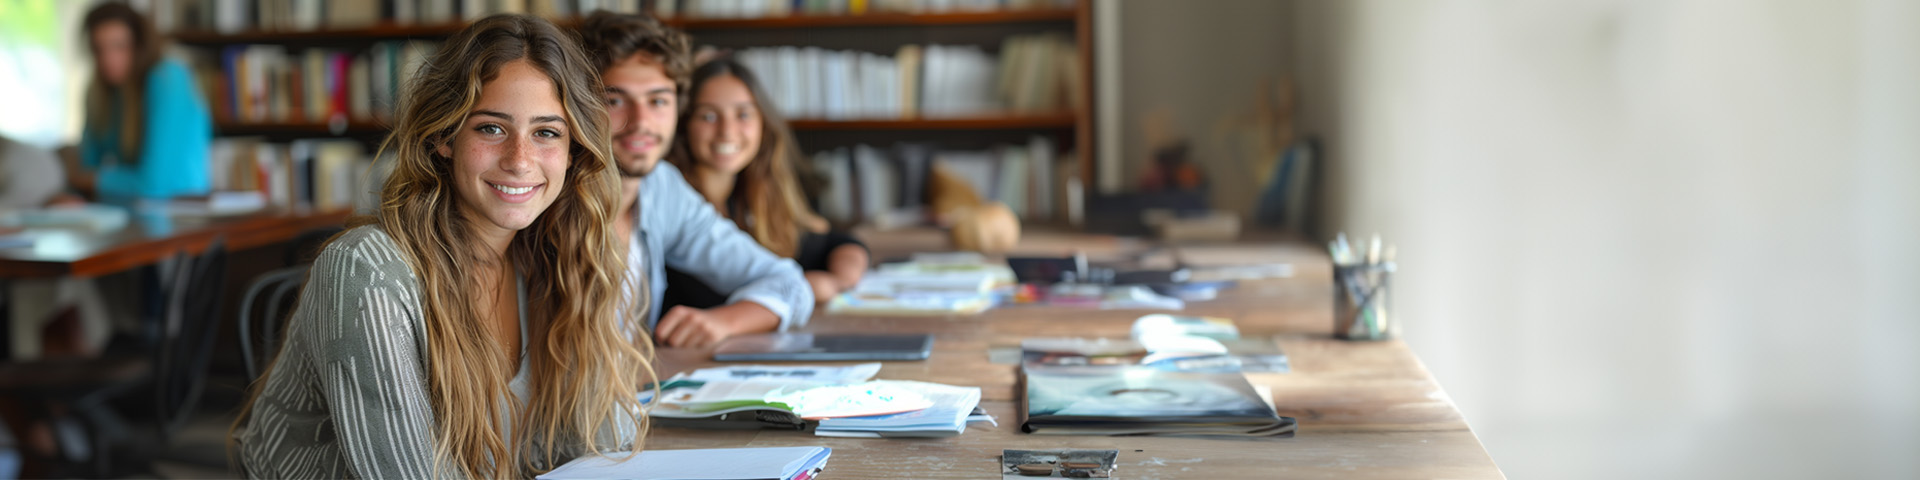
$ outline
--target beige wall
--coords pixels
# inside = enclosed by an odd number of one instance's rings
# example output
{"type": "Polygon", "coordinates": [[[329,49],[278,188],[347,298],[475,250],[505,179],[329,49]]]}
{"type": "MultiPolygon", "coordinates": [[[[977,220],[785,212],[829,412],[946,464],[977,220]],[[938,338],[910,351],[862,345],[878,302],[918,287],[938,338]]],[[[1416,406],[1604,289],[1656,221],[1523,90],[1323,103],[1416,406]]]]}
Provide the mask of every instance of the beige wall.
{"type": "Polygon", "coordinates": [[[1349,232],[1383,232],[1399,244],[1402,272],[1396,283],[1408,340],[1427,362],[1512,478],[1920,478],[1920,230],[1920,5],[1899,1],[1394,1],[1295,2],[1288,48],[1305,85],[1307,128],[1330,136],[1332,219],[1349,232]]]}
{"type": "Polygon", "coordinates": [[[1211,184],[1215,206],[1248,213],[1257,194],[1254,159],[1247,156],[1230,133],[1235,128],[1237,118],[1252,114],[1250,100],[1260,89],[1287,74],[1287,50],[1275,47],[1287,43],[1287,2],[1268,0],[1216,0],[1194,1],[1129,0],[1122,2],[1099,2],[1097,8],[1119,7],[1119,109],[1121,181],[1128,191],[1138,184],[1142,167],[1150,161],[1153,147],[1141,122],[1154,112],[1165,116],[1169,136],[1191,140],[1191,157],[1200,161],[1211,184]]]}
{"type": "MultiPolygon", "coordinates": [[[[1562,0],[1127,1],[1120,3],[1120,115],[1125,176],[1130,185],[1149,152],[1139,129],[1143,114],[1165,108],[1219,181],[1225,144],[1207,138],[1260,78],[1287,73],[1300,81],[1302,130],[1327,139],[1325,212],[1335,229],[1388,235],[1400,251],[1399,305],[1408,337],[1511,478],[1920,478],[1920,319],[1920,4],[1901,0],[1562,0]]],[[[1215,194],[1228,205],[1249,201],[1251,179],[1231,177],[1215,194]]]]}

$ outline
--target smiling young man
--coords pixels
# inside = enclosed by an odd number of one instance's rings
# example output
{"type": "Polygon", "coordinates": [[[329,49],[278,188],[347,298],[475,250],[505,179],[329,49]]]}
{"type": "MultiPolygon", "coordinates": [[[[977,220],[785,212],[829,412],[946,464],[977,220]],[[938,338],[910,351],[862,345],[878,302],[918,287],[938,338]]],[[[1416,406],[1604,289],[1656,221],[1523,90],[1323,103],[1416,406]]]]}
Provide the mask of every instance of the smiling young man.
{"type": "Polygon", "coordinates": [[[674,137],[681,94],[687,89],[692,59],[687,36],[648,17],[599,11],[587,18],[578,29],[583,47],[598,63],[604,84],[616,163],[621,172],[625,213],[616,217],[615,233],[629,240],[629,277],[644,289],[650,304],[648,324],[659,344],[676,347],[704,347],[736,334],[783,330],[805,325],[814,303],[810,288],[797,263],[772,254],[712,208],[685,180],[675,167],[662,161],[674,137]],[[726,304],[708,309],[677,306],[662,313],[659,307],[666,285],[666,266],[685,272],[719,291],[731,293],[726,304]]]}

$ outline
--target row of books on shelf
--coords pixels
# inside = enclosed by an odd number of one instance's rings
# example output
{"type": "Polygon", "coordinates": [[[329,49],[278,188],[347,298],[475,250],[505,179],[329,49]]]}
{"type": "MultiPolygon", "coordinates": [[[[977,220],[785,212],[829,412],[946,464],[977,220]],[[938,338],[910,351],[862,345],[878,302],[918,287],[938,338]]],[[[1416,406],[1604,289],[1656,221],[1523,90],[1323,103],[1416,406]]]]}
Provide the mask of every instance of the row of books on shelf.
{"type": "Polygon", "coordinates": [[[871,13],[904,13],[913,14],[1073,8],[1073,0],[650,0],[653,14],[663,17],[709,18],[760,18],[802,15],[859,15],[871,13]]]}
{"type": "Polygon", "coordinates": [[[321,123],[339,121],[367,121],[390,118],[405,85],[438,44],[424,41],[393,41],[377,43],[362,51],[316,48],[293,52],[281,45],[237,45],[222,49],[216,53],[192,56],[197,74],[217,116],[230,121],[249,122],[321,123]]]}
{"type": "MultiPolygon", "coordinates": [[[[226,137],[215,140],[210,151],[211,186],[215,192],[257,192],[266,205],[277,207],[309,206],[322,211],[370,206],[374,204],[373,183],[378,176],[374,171],[373,162],[360,141],[340,139],[313,139],[279,143],[267,142],[255,137],[226,137]]],[[[218,210],[226,207],[210,202],[209,209],[218,210]]]]}
{"type": "MultiPolygon", "coordinates": [[[[1059,35],[1010,36],[997,59],[975,46],[907,45],[894,57],[860,52],[827,50],[810,47],[754,48],[737,52],[736,57],[760,76],[775,106],[792,119],[822,119],[931,118],[1008,113],[1052,113],[1080,103],[1081,84],[1072,45],[1059,35]]],[[[215,51],[194,51],[187,54],[214,109],[222,119],[250,123],[273,122],[320,123],[342,120],[362,122],[390,118],[405,85],[439,43],[415,40],[378,42],[363,50],[316,48],[294,50],[282,45],[234,45],[215,51]]]]}
{"type": "Polygon", "coordinates": [[[228,34],[258,31],[307,31],[364,28],[382,24],[416,25],[440,25],[471,21],[499,13],[527,13],[553,18],[572,18],[597,10],[633,13],[648,11],[645,0],[176,0],[160,3],[149,12],[160,31],[205,32],[228,34]]]}
{"type": "Polygon", "coordinates": [[[934,168],[964,180],[984,199],[1002,202],[1022,220],[1041,221],[1065,218],[1067,181],[1076,175],[1076,165],[1060,159],[1074,157],[1073,153],[1058,154],[1049,137],[1035,135],[1024,145],[1002,145],[989,150],[971,151],[955,150],[937,151],[927,144],[905,143],[886,149],[864,145],[818,152],[810,159],[815,174],[825,179],[827,186],[817,196],[820,215],[837,223],[873,222],[880,228],[891,228],[898,218],[919,216],[900,213],[917,211],[925,203],[928,178],[934,168]]]}
{"type": "Polygon", "coordinates": [[[927,14],[1055,9],[1072,9],[1075,0],[175,0],[157,2],[149,12],[160,31],[205,32],[228,34],[258,31],[308,31],[365,28],[383,24],[404,25],[440,25],[471,21],[493,14],[522,13],[557,19],[575,18],[600,10],[628,13],[646,12],[662,18],[760,18],[794,16],[862,15],[872,13],[927,14]]]}
{"type": "Polygon", "coordinates": [[[789,118],[833,119],[973,116],[1007,112],[1055,112],[1080,105],[1083,88],[1075,47],[1063,35],[1055,34],[1014,35],[1004,41],[997,56],[973,45],[904,45],[891,57],[874,53],[803,47],[750,48],[736,52],[734,57],[757,73],[779,111],[789,118]]]}

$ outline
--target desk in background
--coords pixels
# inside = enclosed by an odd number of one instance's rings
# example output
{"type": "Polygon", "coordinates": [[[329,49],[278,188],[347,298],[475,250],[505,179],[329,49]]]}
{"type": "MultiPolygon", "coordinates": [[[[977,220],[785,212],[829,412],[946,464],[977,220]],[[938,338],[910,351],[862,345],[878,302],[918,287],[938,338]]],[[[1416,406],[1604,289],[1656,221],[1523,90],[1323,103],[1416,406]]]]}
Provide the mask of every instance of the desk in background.
{"type": "Polygon", "coordinates": [[[270,210],[237,216],[176,218],[164,229],[149,227],[137,219],[124,228],[114,232],[94,233],[68,229],[29,229],[23,233],[34,236],[33,246],[0,249],[0,279],[59,277],[95,277],[153,264],[181,251],[197,252],[217,237],[224,235],[229,249],[239,250],[287,241],[308,230],[322,227],[343,225],[351,210],[320,212],[301,210],[270,210]]]}
{"type": "MultiPolygon", "coordinates": [[[[975,424],[959,437],[936,439],[864,439],[817,437],[805,431],[715,431],[678,428],[654,428],[645,447],[667,449],[823,445],[835,450],[824,476],[834,478],[997,478],[1001,449],[1089,448],[1119,450],[1118,478],[1505,478],[1460,413],[1413,352],[1401,341],[1349,342],[1333,339],[1331,265],[1324,251],[1300,241],[1286,244],[1183,249],[1184,258],[1223,257],[1247,261],[1287,261],[1295,266],[1291,278],[1247,281],[1213,301],[1189,302],[1185,314],[1233,318],[1245,337],[1277,336],[1292,365],[1290,374],[1249,374],[1251,382],[1271,388],[1279,414],[1297,418],[1300,426],[1294,438],[1236,439],[1035,435],[1019,433],[1015,366],[989,363],[989,348],[1017,345],[1022,338],[1041,336],[1128,337],[1133,320],[1149,311],[1109,311],[1040,306],[1004,306],[977,316],[921,318],[846,317],[819,312],[805,331],[824,333],[933,333],[936,347],[930,359],[917,362],[886,362],[876,378],[916,380],[982,388],[982,407],[1000,421],[997,427],[975,424]]],[[[1127,255],[1129,250],[1144,250],[1145,244],[1120,238],[1035,232],[1022,239],[1021,253],[1049,253],[1065,245],[1086,248],[1093,255],[1127,255]]],[[[900,254],[895,248],[940,249],[937,236],[911,232],[890,238],[881,233],[863,237],[874,249],[876,259],[900,254]]],[[[710,349],[660,349],[657,367],[661,376],[712,365],[710,349]]]]}
{"type": "Polygon", "coordinates": [[[177,217],[168,219],[165,226],[149,225],[137,217],[118,231],[96,233],[82,230],[57,228],[32,228],[21,233],[34,237],[33,245],[0,249],[0,281],[9,289],[8,322],[12,357],[16,359],[37,357],[40,323],[49,312],[45,302],[23,301],[24,298],[52,299],[55,288],[53,282],[65,278],[94,278],[155,264],[182,252],[199,252],[215,239],[224,237],[228,249],[236,251],[284,242],[316,228],[342,225],[351,214],[351,210],[317,211],[275,209],[241,215],[221,217],[177,217]]]}

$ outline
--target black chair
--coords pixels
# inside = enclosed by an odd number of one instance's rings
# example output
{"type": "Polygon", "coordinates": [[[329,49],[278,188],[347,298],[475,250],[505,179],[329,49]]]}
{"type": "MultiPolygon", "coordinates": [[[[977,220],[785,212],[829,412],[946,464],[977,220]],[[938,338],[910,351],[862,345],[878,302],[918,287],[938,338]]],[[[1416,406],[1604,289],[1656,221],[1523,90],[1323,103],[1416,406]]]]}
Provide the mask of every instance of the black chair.
{"type": "Polygon", "coordinates": [[[323,227],[306,231],[291,241],[285,259],[290,266],[261,274],[252,281],[244,294],[238,315],[238,334],[248,381],[257,380],[277,354],[281,327],[291,313],[312,262],[331,238],[345,230],[340,227],[323,227]]]}
{"type": "Polygon", "coordinates": [[[279,329],[291,312],[293,304],[305,281],[310,265],[297,265],[263,273],[252,281],[244,294],[240,308],[238,322],[238,332],[243,360],[249,381],[257,379],[277,354],[279,342],[279,329]]]}
{"type": "MultiPolygon", "coordinates": [[[[205,387],[207,369],[218,324],[217,310],[225,287],[227,255],[223,240],[216,239],[197,257],[179,254],[168,281],[161,286],[164,307],[158,319],[158,345],[149,352],[119,352],[96,358],[51,359],[0,365],[0,393],[36,409],[39,417],[61,423],[78,419],[83,427],[85,449],[70,448],[75,443],[63,441],[61,456],[43,460],[69,471],[64,474],[101,477],[132,473],[152,473],[151,463],[190,418],[205,387]],[[151,421],[135,424],[113,407],[115,400],[151,397],[151,421]]],[[[124,412],[147,418],[146,412],[124,412]]]]}

